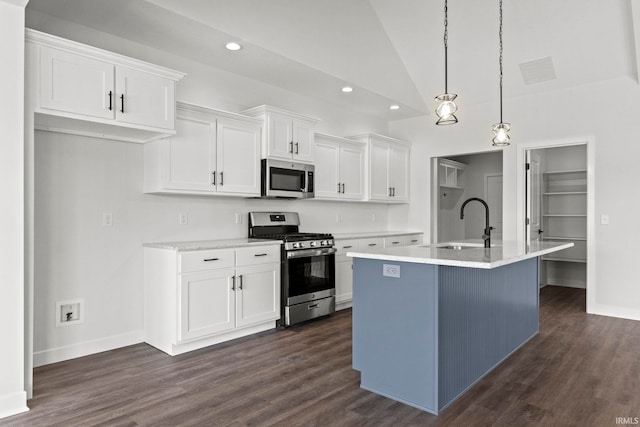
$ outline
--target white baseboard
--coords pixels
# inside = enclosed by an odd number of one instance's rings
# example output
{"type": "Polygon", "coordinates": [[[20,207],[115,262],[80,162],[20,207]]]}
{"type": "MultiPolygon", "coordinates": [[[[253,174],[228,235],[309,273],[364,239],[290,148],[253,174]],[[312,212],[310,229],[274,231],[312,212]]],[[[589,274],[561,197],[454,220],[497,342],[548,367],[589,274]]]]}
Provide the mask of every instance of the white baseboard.
{"type": "Polygon", "coordinates": [[[124,334],[112,336],[94,340],[82,342],[76,344],[34,352],[33,357],[33,366],[36,367],[53,363],[85,356],[143,342],[144,338],[144,332],[141,330],[124,334]]]}
{"type": "Polygon", "coordinates": [[[588,313],[593,314],[626,319],[640,321],[640,310],[620,307],[603,305],[599,304],[594,304],[592,308],[594,309],[588,313]]]}
{"type": "Polygon", "coordinates": [[[21,413],[28,411],[29,409],[26,404],[27,400],[26,392],[22,391],[2,396],[0,396],[0,419],[21,413]]]}

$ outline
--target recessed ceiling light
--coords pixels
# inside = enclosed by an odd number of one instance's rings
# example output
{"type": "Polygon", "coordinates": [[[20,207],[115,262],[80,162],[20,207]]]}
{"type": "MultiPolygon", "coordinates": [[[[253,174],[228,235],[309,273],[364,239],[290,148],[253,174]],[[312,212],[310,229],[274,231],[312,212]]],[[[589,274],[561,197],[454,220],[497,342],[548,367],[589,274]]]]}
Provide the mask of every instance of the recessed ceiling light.
{"type": "Polygon", "coordinates": [[[401,107],[399,105],[395,104],[393,106],[392,104],[389,108],[389,109],[393,110],[397,110],[401,107]]]}
{"type": "Polygon", "coordinates": [[[239,43],[235,42],[230,42],[225,45],[225,46],[228,50],[235,51],[240,50],[242,47],[239,43]]]}
{"type": "Polygon", "coordinates": [[[341,89],[343,93],[349,93],[353,91],[353,88],[349,86],[346,86],[341,89]]]}

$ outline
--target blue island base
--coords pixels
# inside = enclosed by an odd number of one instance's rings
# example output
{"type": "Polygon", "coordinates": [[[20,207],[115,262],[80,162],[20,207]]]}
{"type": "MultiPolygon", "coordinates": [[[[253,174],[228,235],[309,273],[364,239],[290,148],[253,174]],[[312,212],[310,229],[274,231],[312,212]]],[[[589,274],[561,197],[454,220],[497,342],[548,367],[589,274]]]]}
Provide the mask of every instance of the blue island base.
{"type": "Polygon", "coordinates": [[[521,346],[538,333],[539,315],[538,258],[532,258],[491,269],[484,269],[358,258],[354,258],[353,278],[353,368],[360,371],[362,388],[432,413],[437,414],[521,346]]]}

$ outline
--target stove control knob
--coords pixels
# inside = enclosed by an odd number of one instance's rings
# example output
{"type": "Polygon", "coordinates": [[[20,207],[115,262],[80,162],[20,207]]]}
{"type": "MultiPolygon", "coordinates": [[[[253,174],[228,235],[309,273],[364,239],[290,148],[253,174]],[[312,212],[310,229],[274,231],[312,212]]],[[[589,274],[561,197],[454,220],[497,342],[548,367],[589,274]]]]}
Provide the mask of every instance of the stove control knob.
{"type": "Polygon", "coordinates": [[[325,246],[327,245],[327,241],[326,240],[322,240],[320,243],[321,246],[325,246]]]}
{"type": "Polygon", "coordinates": [[[295,249],[296,248],[298,248],[298,243],[292,243],[292,247],[295,249]]]}
{"type": "Polygon", "coordinates": [[[311,243],[310,241],[310,247],[314,247],[317,246],[317,242],[316,241],[312,241],[311,243]]]}
{"type": "Polygon", "coordinates": [[[303,242],[300,242],[298,245],[299,248],[304,248],[304,246],[305,246],[303,242]]]}

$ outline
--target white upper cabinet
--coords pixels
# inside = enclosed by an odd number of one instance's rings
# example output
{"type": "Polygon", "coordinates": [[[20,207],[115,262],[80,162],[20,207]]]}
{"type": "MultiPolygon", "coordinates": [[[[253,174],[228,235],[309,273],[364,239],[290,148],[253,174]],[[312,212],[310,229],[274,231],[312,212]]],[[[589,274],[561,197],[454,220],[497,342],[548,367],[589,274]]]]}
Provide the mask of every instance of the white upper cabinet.
{"type": "Polygon", "coordinates": [[[360,200],[364,199],[364,180],[365,148],[364,144],[338,137],[317,133],[315,133],[315,198],[326,199],[349,199],[360,200]]]}
{"type": "Polygon", "coordinates": [[[265,128],[262,143],[262,157],[284,160],[293,160],[308,163],[314,163],[314,130],[318,120],[274,107],[264,105],[244,111],[242,114],[263,119],[265,128]]]}
{"type": "Polygon", "coordinates": [[[27,82],[29,97],[28,104],[36,114],[36,128],[74,134],[86,135],[135,142],[144,142],[175,133],[175,85],[185,74],[36,31],[26,30],[26,50],[28,77],[27,82]]]}
{"type": "Polygon", "coordinates": [[[261,120],[178,102],[177,135],[145,144],[144,153],[145,168],[144,175],[144,191],[154,193],[211,194],[223,194],[243,196],[260,196],[260,158],[261,120]]]}
{"type": "Polygon", "coordinates": [[[410,156],[410,143],[376,134],[365,134],[350,137],[350,139],[367,143],[368,147],[368,158],[366,164],[366,175],[368,183],[368,190],[367,194],[368,200],[401,203],[409,202],[410,156]]]}

